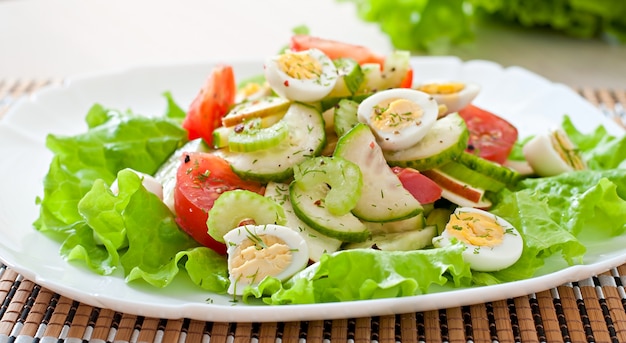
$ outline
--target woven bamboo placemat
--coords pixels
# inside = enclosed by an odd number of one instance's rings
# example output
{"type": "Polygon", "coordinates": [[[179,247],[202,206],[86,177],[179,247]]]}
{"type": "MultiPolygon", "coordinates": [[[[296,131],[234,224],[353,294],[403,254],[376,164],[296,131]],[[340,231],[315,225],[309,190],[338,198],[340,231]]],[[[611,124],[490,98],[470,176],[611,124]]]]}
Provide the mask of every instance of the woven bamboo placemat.
{"type": "MultiPolygon", "coordinates": [[[[172,320],[131,315],[104,308],[93,307],[59,295],[25,278],[0,263],[0,342],[69,342],[262,342],[363,342],[367,341],[392,342],[626,342],[626,292],[623,285],[626,281],[626,264],[593,277],[524,296],[468,306],[385,316],[308,321],[248,323],[209,322],[187,319],[172,320]]],[[[615,90],[582,88],[577,91],[623,127],[626,114],[622,104],[626,104],[626,90],[615,90]]],[[[0,80],[0,119],[16,99],[47,85],[60,83],[60,80],[0,80]]]]}

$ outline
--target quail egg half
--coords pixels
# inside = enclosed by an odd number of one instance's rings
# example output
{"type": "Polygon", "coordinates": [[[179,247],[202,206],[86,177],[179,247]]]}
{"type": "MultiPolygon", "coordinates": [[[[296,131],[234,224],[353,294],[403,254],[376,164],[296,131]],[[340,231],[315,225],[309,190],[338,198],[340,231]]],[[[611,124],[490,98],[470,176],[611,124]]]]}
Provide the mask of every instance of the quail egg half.
{"type": "Polygon", "coordinates": [[[224,239],[227,246],[227,254],[230,285],[227,292],[232,295],[241,295],[245,287],[251,285],[256,285],[268,276],[274,277],[283,282],[307,266],[309,259],[308,245],[299,233],[286,226],[268,224],[264,225],[246,225],[235,228],[224,235],[224,239]]]}
{"type": "Polygon", "coordinates": [[[358,107],[357,112],[359,121],[367,124],[373,132],[376,137],[377,142],[383,150],[394,151],[405,149],[417,144],[427,133],[436,122],[438,114],[438,104],[430,94],[407,88],[394,88],[375,93],[363,100],[358,107]]]}
{"type": "Polygon", "coordinates": [[[433,238],[433,246],[440,247],[450,245],[454,241],[461,241],[466,247],[463,253],[464,260],[469,264],[471,269],[478,271],[497,271],[513,265],[521,256],[523,249],[523,240],[519,232],[507,221],[500,217],[486,211],[470,207],[459,207],[451,214],[450,219],[441,235],[433,238]]]}

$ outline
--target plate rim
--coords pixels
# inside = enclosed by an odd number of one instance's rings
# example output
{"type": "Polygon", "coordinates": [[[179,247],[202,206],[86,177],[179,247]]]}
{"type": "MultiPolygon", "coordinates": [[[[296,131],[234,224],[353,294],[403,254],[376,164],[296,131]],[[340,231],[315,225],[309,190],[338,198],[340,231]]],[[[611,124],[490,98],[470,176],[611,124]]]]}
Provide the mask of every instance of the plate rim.
{"type": "MultiPolygon", "coordinates": [[[[120,300],[100,294],[95,294],[73,288],[67,288],[57,282],[43,278],[35,271],[22,266],[17,258],[13,261],[5,257],[5,249],[0,244],[0,260],[9,268],[38,284],[59,294],[92,306],[108,308],[117,310],[123,308],[122,312],[138,315],[171,319],[189,318],[193,319],[220,322],[263,322],[301,320],[333,319],[391,314],[430,310],[475,304],[480,302],[500,300],[503,288],[510,297],[521,296],[548,289],[545,285],[545,279],[560,278],[558,284],[550,283],[554,287],[569,282],[581,280],[580,275],[592,276],[618,266],[626,262],[626,253],[592,264],[574,265],[552,273],[533,278],[496,285],[475,287],[406,297],[304,305],[289,305],[281,307],[261,306],[234,306],[226,313],[213,314],[225,310],[223,305],[203,303],[183,303],[176,305],[163,305],[147,304],[126,299],[126,305],[120,304],[120,300]],[[425,295],[436,299],[441,306],[414,306],[414,302],[418,303],[425,295]],[[450,301],[451,294],[455,295],[459,292],[471,295],[477,301],[450,301]],[[249,315],[241,316],[245,311],[249,315]],[[192,317],[187,316],[191,311],[192,317]]],[[[193,61],[187,62],[133,66],[76,75],[64,79],[62,83],[42,87],[26,97],[22,97],[11,106],[0,122],[0,128],[5,127],[9,130],[16,130],[10,125],[6,125],[7,119],[19,114],[18,102],[36,102],[39,95],[51,90],[59,90],[60,94],[82,80],[92,80],[113,75],[122,75],[153,68],[209,67],[220,61],[193,61]]],[[[504,67],[493,61],[477,59],[464,61],[454,56],[418,56],[411,60],[451,61],[462,66],[468,63],[486,62],[498,67],[503,71],[516,68],[537,76],[543,77],[518,66],[504,67]]],[[[228,62],[233,65],[243,63],[259,63],[259,59],[238,59],[228,62]]],[[[551,86],[562,85],[544,78],[551,86]]],[[[598,108],[596,116],[602,116],[598,108]]]]}

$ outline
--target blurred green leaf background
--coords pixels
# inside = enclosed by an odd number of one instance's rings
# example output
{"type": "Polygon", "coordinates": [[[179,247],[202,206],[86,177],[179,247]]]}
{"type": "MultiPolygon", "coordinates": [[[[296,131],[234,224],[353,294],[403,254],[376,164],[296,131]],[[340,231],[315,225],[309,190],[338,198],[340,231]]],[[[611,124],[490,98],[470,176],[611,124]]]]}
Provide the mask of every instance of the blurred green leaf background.
{"type": "Polygon", "coordinates": [[[451,46],[472,42],[475,38],[476,26],[488,22],[505,22],[524,27],[548,29],[560,32],[566,35],[582,39],[602,39],[612,44],[626,44],[626,0],[336,0],[340,2],[354,3],[360,18],[367,22],[376,23],[384,33],[388,35],[395,48],[417,52],[435,53],[444,51],[451,46]]]}

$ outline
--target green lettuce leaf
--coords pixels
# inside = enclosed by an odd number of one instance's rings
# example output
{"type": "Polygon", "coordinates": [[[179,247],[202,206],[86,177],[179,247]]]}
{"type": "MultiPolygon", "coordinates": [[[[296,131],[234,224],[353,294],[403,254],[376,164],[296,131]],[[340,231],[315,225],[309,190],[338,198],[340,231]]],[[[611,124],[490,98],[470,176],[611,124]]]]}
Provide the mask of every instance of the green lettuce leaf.
{"type": "Polygon", "coordinates": [[[621,0],[477,0],[336,0],[340,2],[350,2],[355,5],[358,17],[367,22],[375,23],[386,34],[396,49],[407,50],[432,54],[445,53],[448,47],[474,41],[475,36],[475,28],[481,26],[490,27],[492,23],[505,23],[532,28],[547,28],[576,38],[604,38],[611,42],[626,43],[626,2],[621,0]]]}
{"type": "Polygon", "coordinates": [[[364,21],[376,23],[380,27],[381,31],[387,34],[396,49],[414,51],[444,52],[452,45],[469,42],[475,38],[471,25],[471,17],[464,7],[464,0],[439,0],[435,1],[423,0],[404,0],[400,1],[378,0],[337,0],[341,2],[351,2],[356,5],[358,16],[364,21]]]}
{"type": "Polygon", "coordinates": [[[283,285],[275,278],[266,278],[256,287],[248,287],[244,292],[244,301],[251,297],[262,298],[264,302],[271,304],[319,303],[407,296],[428,293],[431,285],[444,285],[450,282],[457,286],[468,286],[471,278],[469,266],[462,258],[463,245],[456,244],[444,248],[420,250],[404,252],[387,252],[371,249],[344,250],[331,255],[323,255],[319,262],[297,274],[283,285]]]}
{"type": "Polygon", "coordinates": [[[83,220],[78,210],[78,202],[90,190],[97,179],[101,179],[109,185],[114,181],[118,171],[125,168],[129,168],[152,175],[166,158],[176,149],[183,145],[187,139],[187,134],[176,121],[166,118],[150,118],[130,113],[124,113],[107,109],[97,103],[87,112],[86,121],[89,128],[87,132],[72,136],[47,135],[46,145],[54,154],[49,170],[44,179],[43,198],[37,200],[40,207],[40,214],[34,225],[39,231],[61,233],[64,237],[70,234],[74,225],[83,220]]]}
{"type": "Polygon", "coordinates": [[[226,259],[207,248],[199,247],[197,242],[178,227],[170,210],[160,199],[142,187],[140,178],[131,171],[120,171],[118,179],[120,183],[120,195],[124,184],[132,182],[131,187],[135,189],[122,213],[128,240],[128,249],[121,257],[120,261],[124,269],[127,283],[141,278],[153,286],[161,288],[170,284],[179,271],[179,268],[195,258],[203,262],[214,261],[205,264],[192,261],[190,271],[192,281],[197,282],[201,287],[218,292],[224,292],[228,284],[228,273],[226,259]]]}
{"type": "Polygon", "coordinates": [[[153,118],[107,109],[96,103],[86,115],[87,132],[73,136],[48,135],[46,145],[54,154],[48,173],[45,177],[43,198],[37,200],[40,207],[40,216],[34,223],[35,228],[61,241],[60,254],[69,261],[82,262],[97,273],[110,274],[122,266],[128,282],[140,279],[156,287],[166,287],[183,268],[191,280],[202,288],[217,293],[224,293],[229,285],[226,258],[207,248],[201,247],[175,223],[174,215],[162,201],[143,187],[140,177],[130,169],[152,175],[173,152],[187,142],[187,132],[179,126],[185,112],[178,107],[169,93],[164,93],[168,103],[165,116],[153,118]],[[119,193],[114,195],[109,186],[117,179],[119,193]]]}
{"type": "Polygon", "coordinates": [[[596,239],[607,239],[626,233],[626,170],[616,169],[605,171],[579,171],[548,178],[527,179],[519,183],[515,191],[505,190],[499,194],[498,204],[490,211],[507,220],[520,231],[524,239],[524,252],[516,264],[504,270],[492,273],[490,278],[485,278],[481,282],[477,276],[475,282],[492,283],[525,279],[533,276],[544,264],[545,259],[558,252],[568,264],[580,263],[586,251],[584,236],[592,236],[596,239]]]}
{"type": "Polygon", "coordinates": [[[588,167],[593,170],[605,170],[617,168],[626,168],[626,135],[618,137],[610,135],[603,126],[598,126],[593,132],[588,134],[582,133],[574,126],[569,116],[565,116],[562,125],[564,130],[579,149],[588,167]]]}

